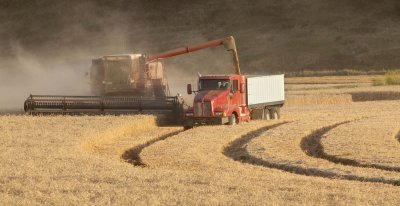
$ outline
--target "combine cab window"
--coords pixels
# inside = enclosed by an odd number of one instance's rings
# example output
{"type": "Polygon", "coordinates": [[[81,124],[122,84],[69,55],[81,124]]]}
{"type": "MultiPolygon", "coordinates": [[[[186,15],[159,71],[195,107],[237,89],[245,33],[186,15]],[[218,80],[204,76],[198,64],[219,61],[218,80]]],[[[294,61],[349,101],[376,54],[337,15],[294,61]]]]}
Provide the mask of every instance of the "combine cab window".
{"type": "Polygon", "coordinates": [[[209,79],[205,80],[200,80],[199,85],[199,91],[206,90],[229,90],[230,88],[230,84],[229,80],[222,80],[209,79]]]}
{"type": "Polygon", "coordinates": [[[111,82],[114,84],[129,84],[129,78],[128,78],[131,74],[132,67],[131,64],[131,60],[129,59],[119,59],[115,60],[107,60],[106,73],[106,80],[111,82]]]}

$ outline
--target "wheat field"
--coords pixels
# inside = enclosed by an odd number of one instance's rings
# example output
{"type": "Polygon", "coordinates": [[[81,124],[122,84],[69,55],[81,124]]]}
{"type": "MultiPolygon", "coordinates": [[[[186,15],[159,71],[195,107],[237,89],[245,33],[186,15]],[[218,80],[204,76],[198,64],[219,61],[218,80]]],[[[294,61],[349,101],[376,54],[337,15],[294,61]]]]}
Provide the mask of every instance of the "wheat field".
{"type": "Polygon", "coordinates": [[[400,130],[400,116],[395,112],[391,112],[384,115],[379,112],[376,112],[373,117],[352,122],[337,127],[326,133],[322,138],[321,143],[326,153],[337,159],[337,161],[346,163],[346,161],[361,167],[366,167],[379,168],[383,170],[392,170],[400,172],[400,155],[398,152],[400,148],[400,143],[398,138],[398,134],[400,130]],[[360,144],[360,140],[362,140],[362,144],[360,144]]]}
{"type": "MultiPolygon", "coordinates": [[[[374,101],[355,101],[352,92],[379,92],[394,91],[396,87],[390,86],[375,87],[369,84],[367,77],[360,77],[362,83],[356,88],[343,87],[325,89],[309,89],[323,84],[312,77],[309,82],[310,86],[302,90],[287,90],[288,103],[282,109],[282,118],[278,120],[263,121],[259,120],[232,126],[205,126],[183,131],[181,127],[158,127],[154,117],[145,115],[129,116],[48,116],[0,115],[0,198],[3,205],[191,205],[396,205],[400,203],[400,157],[398,153],[400,146],[400,112],[397,108],[400,101],[368,97],[374,101]]],[[[349,82],[332,76],[340,84],[349,82]]],[[[302,77],[300,86],[308,83],[302,77]]],[[[351,84],[355,83],[358,78],[353,78],[351,84]]]]}

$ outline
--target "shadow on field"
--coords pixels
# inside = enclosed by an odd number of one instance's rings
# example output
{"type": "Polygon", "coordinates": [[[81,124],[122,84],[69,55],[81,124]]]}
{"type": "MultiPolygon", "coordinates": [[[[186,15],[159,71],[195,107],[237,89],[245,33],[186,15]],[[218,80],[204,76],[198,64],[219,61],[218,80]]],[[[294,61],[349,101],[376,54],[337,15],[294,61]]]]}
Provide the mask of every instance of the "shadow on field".
{"type": "Polygon", "coordinates": [[[367,91],[363,92],[354,92],[350,93],[352,97],[353,102],[373,101],[388,100],[400,100],[400,92],[392,91],[367,91]]]}
{"type": "MultiPolygon", "coordinates": [[[[389,180],[379,177],[374,178],[352,175],[345,175],[316,168],[311,168],[293,165],[286,163],[281,163],[269,161],[268,160],[253,156],[247,152],[245,145],[249,143],[253,139],[261,135],[268,130],[282,125],[289,122],[284,122],[286,123],[281,123],[270,126],[264,127],[246,134],[230,143],[223,151],[224,155],[231,158],[236,161],[249,164],[256,165],[268,168],[277,169],[295,174],[309,176],[340,179],[363,182],[381,183],[388,184],[396,186],[400,186],[400,180],[389,180]]],[[[321,136],[330,130],[342,124],[349,123],[347,122],[343,122],[331,126],[325,127],[314,132],[305,138],[312,137],[316,137],[321,136]]],[[[323,150],[322,146],[315,145],[313,146],[317,148],[314,150],[323,150]]]]}
{"type": "Polygon", "coordinates": [[[400,131],[396,136],[396,138],[400,144],[400,131]]]}
{"type": "Polygon", "coordinates": [[[159,141],[161,141],[173,136],[177,135],[183,131],[184,130],[180,130],[180,131],[173,132],[163,135],[162,135],[157,138],[151,140],[143,144],[141,144],[126,151],[122,154],[121,158],[127,162],[136,166],[146,167],[147,165],[144,163],[143,162],[140,156],[140,154],[144,148],[145,148],[159,141]]]}

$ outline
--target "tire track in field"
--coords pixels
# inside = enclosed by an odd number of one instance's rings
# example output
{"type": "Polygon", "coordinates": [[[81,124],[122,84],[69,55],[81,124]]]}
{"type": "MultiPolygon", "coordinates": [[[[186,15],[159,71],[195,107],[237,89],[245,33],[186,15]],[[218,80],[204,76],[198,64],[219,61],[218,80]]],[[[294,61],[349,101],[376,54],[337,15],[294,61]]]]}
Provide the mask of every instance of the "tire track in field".
{"type": "MultiPolygon", "coordinates": [[[[323,159],[327,160],[334,163],[349,166],[366,168],[370,168],[383,170],[388,171],[400,172],[400,167],[385,166],[385,165],[366,163],[362,163],[352,159],[347,158],[339,157],[335,155],[330,155],[325,152],[321,140],[324,134],[337,127],[344,124],[350,123],[352,121],[347,121],[339,123],[330,126],[324,127],[315,131],[301,140],[300,146],[303,151],[306,154],[311,157],[323,159]]],[[[397,138],[400,138],[398,135],[397,138]]]]}
{"type": "MultiPolygon", "coordinates": [[[[342,179],[352,181],[364,182],[377,183],[382,183],[391,185],[396,186],[400,186],[400,180],[389,180],[382,178],[365,177],[361,176],[352,175],[340,174],[333,172],[327,171],[317,168],[307,168],[299,166],[292,165],[285,163],[280,163],[268,161],[268,160],[253,156],[248,152],[245,146],[248,143],[253,139],[258,137],[268,130],[283,125],[289,122],[284,123],[276,124],[271,126],[263,127],[254,131],[250,132],[231,142],[228,146],[224,148],[223,153],[226,156],[236,161],[243,163],[255,165],[264,167],[269,168],[276,169],[295,174],[303,175],[307,176],[328,178],[333,179],[342,179]]],[[[338,126],[342,124],[348,123],[349,121],[339,123],[331,126],[325,127],[309,135],[310,136],[314,136],[316,132],[321,135],[338,126]]]]}
{"type": "Polygon", "coordinates": [[[396,138],[400,144],[400,132],[398,132],[398,135],[397,133],[396,138]]]}
{"type": "Polygon", "coordinates": [[[179,130],[179,131],[172,132],[162,135],[161,135],[156,138],[150,140],[145,143],[138,145],[124,152],[121,156],[122,159],[129,163],[134,165],[135,166],[145,167],[147,166],[142,160],[140,156],[140,154],[142,151],[144,149],[158,142],[177,135],[184,131],[183,130],[179,130]]]}

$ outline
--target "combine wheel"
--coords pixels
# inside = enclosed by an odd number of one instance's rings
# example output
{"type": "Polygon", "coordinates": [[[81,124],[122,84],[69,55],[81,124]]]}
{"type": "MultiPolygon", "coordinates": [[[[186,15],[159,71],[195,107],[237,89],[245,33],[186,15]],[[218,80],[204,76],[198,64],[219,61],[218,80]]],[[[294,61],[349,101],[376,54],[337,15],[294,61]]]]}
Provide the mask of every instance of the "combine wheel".
{"type": "Polygon", "coordinates": [[[237,123],[237,118],[235,114],[233,113],[229,118],[229,125],[236,125],[237,123]]]}

